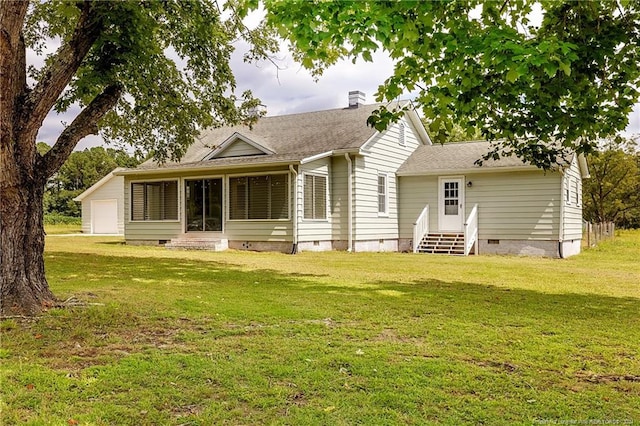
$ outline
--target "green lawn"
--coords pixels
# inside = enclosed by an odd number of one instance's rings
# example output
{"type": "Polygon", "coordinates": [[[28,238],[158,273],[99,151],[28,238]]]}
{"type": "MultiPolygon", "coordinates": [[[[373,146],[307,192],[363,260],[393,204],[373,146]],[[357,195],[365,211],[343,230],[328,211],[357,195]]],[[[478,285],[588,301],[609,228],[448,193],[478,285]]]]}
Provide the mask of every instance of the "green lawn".
{"type": "Polygon", "coordinates": [[[566,260],[489,256],[451,257],[405,254],[304,253],[296,255],[228,251],[222,253],[171,251],[162,248],[125,246],[117,238],[48,236],[46,262],[51,288],[61,298],[88,302],[87,306],[52,310],[35,321],[8,319],[1,322],[0,424],[92,425],[351,424],[630,424],[640,422],[640,232],[621,232],[616,239],[566,260]]]}

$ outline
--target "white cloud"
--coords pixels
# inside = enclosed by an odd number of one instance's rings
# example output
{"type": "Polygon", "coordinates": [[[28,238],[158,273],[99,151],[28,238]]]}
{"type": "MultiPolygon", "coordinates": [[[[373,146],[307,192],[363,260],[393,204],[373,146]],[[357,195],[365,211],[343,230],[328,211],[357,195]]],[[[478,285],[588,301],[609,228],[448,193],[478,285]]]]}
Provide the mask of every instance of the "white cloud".
{"type": "Polygon", "coordinates": [[[629,123],[626,129],[623,133],[625,136],[638,135],[640,134],[640,104],[636,104],[636,105],[632,112],[629,116],[629,123]]]}

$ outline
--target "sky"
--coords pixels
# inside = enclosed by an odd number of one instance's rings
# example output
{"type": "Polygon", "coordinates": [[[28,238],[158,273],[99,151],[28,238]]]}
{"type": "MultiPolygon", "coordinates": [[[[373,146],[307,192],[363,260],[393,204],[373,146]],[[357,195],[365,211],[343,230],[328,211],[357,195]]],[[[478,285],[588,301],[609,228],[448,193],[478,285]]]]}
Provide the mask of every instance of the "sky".
{"type": "MultiPolygon", "coordinates": [[[[266,106],[267,114],[271,116],[344,107],[348,106],[348,91],[359,90],[366,94],[366,103],[374,103],[377,88],[393,71],[393,61],[381,51],[373,56],[373,62],[358,61],[354,64],[350,61],[342,61],[327,70],[317,81],[300,65],[293,61],[284,48],[279,56],[278,67],[269,62],[256,63],[245,63],[242,58],[242,50],[238,49],[232,59],[232,67],[237,83],[237,95],[248,89],[266,106]]],[[[70,123],[80,110],[74,107],[63,115],[51,114],[45,120],[37,139],[52,145],[64,127],[63,122],[70,123]]],[[[640,103],[630,116],[630,123],[624,134],[628,136],[640,133],[640,103]]],[[[82,150],[88,147],[102,145],[104,141],[98,136],[89,136],[79,142],[75,150],[82,150]]],[[[31,54],[27,59],[36,64],[42,60],[31,54]]],[[[53,50],[58,47],[53,43],[50,48],[53,50]]]]}

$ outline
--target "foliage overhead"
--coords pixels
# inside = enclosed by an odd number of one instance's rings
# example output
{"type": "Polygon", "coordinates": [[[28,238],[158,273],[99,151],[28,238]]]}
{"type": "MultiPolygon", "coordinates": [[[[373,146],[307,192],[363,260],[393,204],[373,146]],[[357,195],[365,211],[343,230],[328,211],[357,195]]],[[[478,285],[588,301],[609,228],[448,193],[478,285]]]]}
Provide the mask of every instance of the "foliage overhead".
{"type": "MultiPolygon", "coordinates": [[[[633,106],[639,100],[640,68],[640,4],[639,0],[621,1],[541,1],[511,0],[501,1],[331,2],[316,0],[303,2],[287,1],[267,1],[267,19],[292,45],[298,60],[317,76],[329,65],[341,58],[372,60],[372,53],[382,48],[396,61],[394,73],[379,87],[376,97],[379,102],[391,101],[407,92],[416,93],[416,101],[429,121],[432,140],[444,143],[455,122],[472,131],[478,127],[486,139],[494,141],[492,150],[485,158],[496,158],[500,155],[516,155],[546,169],[554,166],[557,157],[569,150],[588,153],[595,149],[595,139],[606,137],[624,129],[633,106]],[[531,16],[542,15],[541,23],[533,23],[531,16]]],[[[370,124],[381,130],[399,117],[399,112],[382,107],[370,118],[370,124]]]]}
{"type": "Polygon", "coordinates": [[[589,169],[591,177],[583,181],[583,197],[584,203],[583,212],[585,220],[592,222],[615,222],[617,226],[636,228],[640,228],[640,153],[634,145],[634,141],[621,138],[610,138],[600,150],[594,152],[588,156],[589,169]]]}
{"type": "MultiPolygon", "coordinates": [[[[122,92],[117,104],[98,124],[106,141],[132,145],[141,152],[152,152],[159,161],[179,158],[202,128],[241,123],[251,124],[256,118],[253,109],[260,103],[248,90],[237,97],[234,93],[236,83],[229,63],[236,40],[244,39],[252,49],[246,54],[246,59],[267,58],[276,47],[275,39],[262,26],[251,30],[243,24],[240,15],[233,12],[234,2],[227,2],[223,11],[215,1],[150,0],[146,1],[89,2],[90,18],[99,28],[91,48],[55,105],[56,112],[64,112],[76,103],[86,107],[106,87],[116,85],[122,92]]],[[[47,40],[58,39],[65,43],[73,38],[86,5],[71,1],[33,2],[26,19],[25,38],[28,47],[42,53],[47,40]]],[[[40,69],[30,68],[30,78],[41,82],[49,70],[46,65],[40,69]]],[[[58,59],[55,54],[47,57],[47,66],[58,59]]]]}

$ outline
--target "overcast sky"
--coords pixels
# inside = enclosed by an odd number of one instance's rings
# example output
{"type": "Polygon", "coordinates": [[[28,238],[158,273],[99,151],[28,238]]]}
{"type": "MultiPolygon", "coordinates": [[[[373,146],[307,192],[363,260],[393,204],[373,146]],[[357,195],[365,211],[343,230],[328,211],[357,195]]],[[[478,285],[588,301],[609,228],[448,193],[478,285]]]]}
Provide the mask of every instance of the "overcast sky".
{"type": "MultiPolygon", "coordinates": [[[[349,61],[343,61],[326,71],[316,83],[311,75],[284,52],[280,55],[279,70],[271,63],[250,64],[242,61],[242,52],[238,51],[231,62],[237,82],[237,94],[249,88],[262,102],[267,108],[267,115],[279,115],[320,110],[333,108],[346,107],[348,103],[348,91],[359,90],[365,93],[367,103],[375,102],[374,96],[378,86],[393,73],[393,62],[383,53],[375,54],[373,63],[359,61],[354,64],[349,61]]],[[[64,127],[61,122],[70,123],[78,112],[77,108],[62,116],[52,114],[45,120],[39,134],[38,139],[52,145],[64,127]]],[[[638,105],[630,117],[630,124],[625,133],[628,135],[640,133],[640,105],[638,105]]],[[[79,142],[76,149],[80,150],[102,144],[102,140],[95,136],[90,136],[79,142]]],[[[39,62],[33,55],[32,61],[39,62]]]]}

